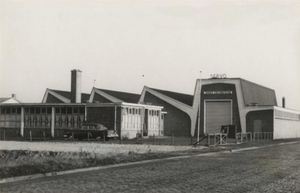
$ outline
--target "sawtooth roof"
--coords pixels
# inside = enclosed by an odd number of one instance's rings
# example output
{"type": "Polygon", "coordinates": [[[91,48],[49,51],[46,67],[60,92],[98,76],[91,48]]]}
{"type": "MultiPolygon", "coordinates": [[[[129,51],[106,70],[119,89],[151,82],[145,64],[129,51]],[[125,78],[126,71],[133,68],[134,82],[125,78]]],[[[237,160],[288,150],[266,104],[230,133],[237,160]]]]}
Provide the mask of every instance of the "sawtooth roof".
{"type": "Polygon", "coordinates": [[[194,96],[192,95],[191,95],[180,93],[169,91],[163,90],[152,88],[150,88],[150,89],[165,95],[176,100],[181,102],[187,105],[192,106],[193,104],[193,100],[194,96]]]}
{"type": "Polygon", "coordinates": [[[138,103],[138,102],[140,98],[140,94],[137,94],[124,92],[109,90],[96,88],[96,89],[105,93],[112,96],[125,102],[132,103],[138,103]]]}
{"type": "MultiPolygon", "coordinates": [[[[69,91],[64,91],[58,90],[48,89],[51,90],[53,92],[54,92],[70,100],[71,100],[71,92],[69,91]]],[[[82,93],[81,96],[81,102],[84,103],[89,100],[90,96],[90,94],[84,93],[82,93]]]]}

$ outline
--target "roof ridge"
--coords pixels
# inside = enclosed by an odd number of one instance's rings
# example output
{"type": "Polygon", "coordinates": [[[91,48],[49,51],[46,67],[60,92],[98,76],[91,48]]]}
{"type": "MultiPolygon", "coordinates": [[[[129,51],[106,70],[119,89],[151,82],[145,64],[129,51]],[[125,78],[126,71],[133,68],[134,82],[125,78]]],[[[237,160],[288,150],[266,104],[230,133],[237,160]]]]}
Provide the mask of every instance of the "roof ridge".
{"type": "Polygon", "coordinates": [[[158,89],[149,87],[147,87],[154,90],[163,91],[170,92],[174,93],[179,94],[190,96],[194,97],[192,96],[195,96],[193,94],[189,94],[178,92],[167,90],[158,89]]]}
{"type": "Polygon", "coordinates": [[[96,89],[101,91],[105,91],[116,92],[128,94],[139,95],[141,95],[136,93],[131,93],[123,91],[118,91],[114,90],[104,89],[93,87],[96,89]]]}

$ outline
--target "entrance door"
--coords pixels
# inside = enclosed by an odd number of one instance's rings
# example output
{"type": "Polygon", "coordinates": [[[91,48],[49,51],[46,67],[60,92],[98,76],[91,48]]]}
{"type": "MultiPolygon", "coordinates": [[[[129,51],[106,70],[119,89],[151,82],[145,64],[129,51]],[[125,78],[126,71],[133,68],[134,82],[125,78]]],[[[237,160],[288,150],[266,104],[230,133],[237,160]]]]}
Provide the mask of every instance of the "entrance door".
{"type": "Polygon", "coordinates": [[[232,122],[232,108],[231,101],[206,101],[205,104],[205,133],[207,134],[220,133],[221,131],[221,126],[224,125],[230,125],[232,122]]]}

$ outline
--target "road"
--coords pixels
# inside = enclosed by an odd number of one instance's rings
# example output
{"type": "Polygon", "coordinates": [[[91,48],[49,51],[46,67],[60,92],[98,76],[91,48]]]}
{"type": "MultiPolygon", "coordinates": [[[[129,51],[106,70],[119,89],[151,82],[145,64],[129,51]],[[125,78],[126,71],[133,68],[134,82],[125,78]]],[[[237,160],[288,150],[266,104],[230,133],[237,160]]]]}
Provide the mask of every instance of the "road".
{"type": "Polygon", "coordinates": [[[235,152],[209,154],[204,156],[194,156],[187,158],[169,161],[164,161],[138,165],[106,169],[97,171],[45,178],[12,183],[2,184],[0,190],[1,193],[6,192],[154,192],[173,192],[223,192],[279,192],[300,192],[300,143],[294,144],[282,145],[251,150],[235,152]]]}

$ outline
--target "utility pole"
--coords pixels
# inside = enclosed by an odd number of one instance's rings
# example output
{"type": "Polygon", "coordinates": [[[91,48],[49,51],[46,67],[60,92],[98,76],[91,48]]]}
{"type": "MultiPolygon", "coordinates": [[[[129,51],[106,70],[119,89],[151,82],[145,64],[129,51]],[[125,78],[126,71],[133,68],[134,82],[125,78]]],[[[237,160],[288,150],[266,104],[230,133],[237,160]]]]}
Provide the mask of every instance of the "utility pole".
{"type": "Polygon", "coordinates": [[[199,101],[198,116],[198,121],[197,136],[197,143],[199,141],[200,133],[200,113],[201,99],[201,72],[203,71],[200,71],[199,87],[199,101]]]}

